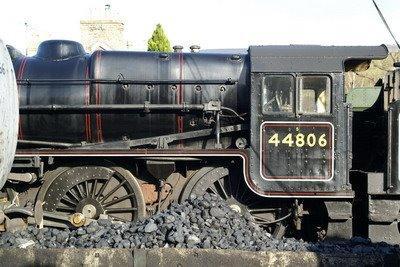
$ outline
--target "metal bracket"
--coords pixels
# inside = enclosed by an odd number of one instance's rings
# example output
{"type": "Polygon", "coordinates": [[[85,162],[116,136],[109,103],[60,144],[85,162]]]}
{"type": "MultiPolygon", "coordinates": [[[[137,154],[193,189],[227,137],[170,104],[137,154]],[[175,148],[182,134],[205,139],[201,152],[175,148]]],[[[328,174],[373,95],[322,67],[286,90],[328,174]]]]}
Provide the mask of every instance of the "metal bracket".
{"type": "Polygon", "coordinates": [[[209,111],[207,112],[214,111],[220,111],[221,109],[221,102],[219,100],[215,100],[204,104],[204,111],[209,111]]]}
{"type": "Polygon", "coordinates": [[[34,156],[32,157],[28,157],[18,158],[14,159],[14,161],[12,167],[15,168],[33,168],[37,169],[37,177],[41,178],[44,174],[44,163],[40,157],[38,156],[34,156]]]}
{"type": "Polygon", "coordinates": [[[168,149],[168,143],[173,142],[167,137],[163,137],[165,138],[158,138],[157,141],[157,149],[168,149]]]}
{"type": "Polygon", "coordinates": [[[216,117],[215,124],[215,136],[216,140],[215,147],[217,149],[221,149],[222,147],[222,145],[220,141],[221,128],[220,119],[220,113],[221,112],[217,111],[215,117],[216,117]]]}

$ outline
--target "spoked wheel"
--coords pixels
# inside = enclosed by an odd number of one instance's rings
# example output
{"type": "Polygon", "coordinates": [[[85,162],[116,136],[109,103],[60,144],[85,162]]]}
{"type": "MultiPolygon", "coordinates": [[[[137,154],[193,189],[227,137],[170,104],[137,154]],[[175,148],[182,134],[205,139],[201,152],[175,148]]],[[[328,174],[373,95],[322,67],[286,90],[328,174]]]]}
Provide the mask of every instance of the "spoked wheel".
{"type": "Polygon", "coordinates": [[[128,171],[120,167],[80,166],[81,167],[64,168],[60,168],[49,174],[38,194],[37,201],[43,204],[43,211],[69,216],[78,213],[89,219],[98,219],[101,214],[107,214],[111,219],[121,221],[133,221],[145,216],[145,206],[144,199],[139,184],[133,175],[128,171]]]}
{"type": "Polygon", "coordinates": [[[181,202],[189,198],[191,194],[200,195],[204,195],[206,192],[218,195],[227,202],[232,209],[242,214],[250,214],[256,223],[265,228],[275,237],[281,237],[285,234],[286,228],[285,218],[286,219],[290,217],[289,212],[284,212],[281,208],[271,207],[267,200],[258,196],[249,190],[248,186],[244,182],[236,173],[232,173],[227,167],[204,167],[194,174],[189,181],[182,192],[180,200],[181,202]]]}

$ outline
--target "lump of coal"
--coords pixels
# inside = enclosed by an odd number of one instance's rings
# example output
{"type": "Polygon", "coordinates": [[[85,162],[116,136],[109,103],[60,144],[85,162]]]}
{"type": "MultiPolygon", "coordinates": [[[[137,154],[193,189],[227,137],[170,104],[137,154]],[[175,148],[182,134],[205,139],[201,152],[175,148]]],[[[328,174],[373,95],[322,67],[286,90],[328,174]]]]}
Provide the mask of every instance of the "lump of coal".
{"type": "Polygon", "coordinates": [[[255,251],[275,251],[279,250],[290,251],[311,251],[325,253],[368,253],[383,254],[400,253],[399,247],[383,243],[373,244],[368,239],[354,238],[348,241],[309,243],[294,239],[275,239],[265,230],[257,225],[251,216],[242,215],[232,209],[219,197],[208,193],[203,196],[191,195],[189,199],[181,204],[172,204],[169,209],[162,211],[149,218],[136,222],[122,223],[103,218],[93,222],[87,226],[73,230],[66,229],[62,230],[46,228],[40,229],[31,226],[26,229],[12,233],[8,232],[0,234],[0,247],[20,247],[55,248],[71,247],[76,248],[160,248],[164,247],[193,248],[237,249],[255,251]]]}
{"type": "Polygon", "coordinates": [[[158,227],[153,221],[151,221],[145,226],[144,230],[146,233],[150,233],[155,231],[159,228],[158,227]]]}

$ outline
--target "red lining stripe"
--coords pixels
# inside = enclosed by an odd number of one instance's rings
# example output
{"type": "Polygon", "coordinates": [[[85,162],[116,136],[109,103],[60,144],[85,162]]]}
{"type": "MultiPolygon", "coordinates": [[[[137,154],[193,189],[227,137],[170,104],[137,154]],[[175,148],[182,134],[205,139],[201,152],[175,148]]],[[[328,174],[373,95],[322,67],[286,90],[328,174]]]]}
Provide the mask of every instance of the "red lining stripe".
{"type": "MultiPolygon", "coordinates": [[[[96,119],[97,135],[98,142],[103,142],[102,123],[101,114],[97,113],[96,115],[96,119]]],[[[98,51],[96,55],[96,56],[98,63],[97,69],[98,71],[97,75],[100,76],[101,70],[101,51],[98,51]]],[[[100,104],[101,98],[99,84],[96,84],[96,104],[100,104]]]]}
{"type": "MultiPolygon", "coordinates": [[[[87,142],[91,142],[91,123],[90,114],[85,114],[85,128],[86,140],[87,142]]],[[[90,103],[90,88],[89,83],[85,83],[84,90],[85,105],[89,105],[90,103]]],[[[88,79],[89,75],[89,68],[86,64],[85,79],[88,79]]]]}

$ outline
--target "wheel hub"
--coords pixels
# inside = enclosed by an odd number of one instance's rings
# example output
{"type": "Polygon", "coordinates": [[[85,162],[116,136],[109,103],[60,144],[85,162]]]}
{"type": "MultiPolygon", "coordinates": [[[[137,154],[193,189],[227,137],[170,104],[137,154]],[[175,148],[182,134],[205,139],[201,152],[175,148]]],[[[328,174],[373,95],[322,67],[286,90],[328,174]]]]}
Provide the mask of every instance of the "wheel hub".
{"type": "Polygon", "coordinates": [[[229,197],[226,201],[230,208],[236,212],[243,215],[246,213],[249,213],[248,207],[244,205],[239,202],[234,198],[233,197],[229,197]]]}
{"type": "Polygon", "coordinates": [[[240,206],[236,204],[231,204],[230,207],[231,209],[238,213],[242,213],[242,210],[240,206]]]}
{"type": "Polygon", "coordinates": [[[70,221],[75,227],[79,227],[83,226],[86,220],[86,219],[82,213],[76,213],[71,216],[70,221]]]}
{"type": "Polygon", "coordinates": [[[91,204],[88,204],[84,206],[82,210],[82,214],[87,218],[91,218],[92,219],[96,215],[97,211],[96,207],[91,204]]]}
{"type": "Polygon", "coordinates": [[[78,204],[76,208],[76,212],[81,213],[83,214],[85,218],[92,219],[97,219],[100,215],[100,214],[104,213],[104,209],[101,203],[96,200],[92,198],[86,198],[81,200],[78,204]]]}

